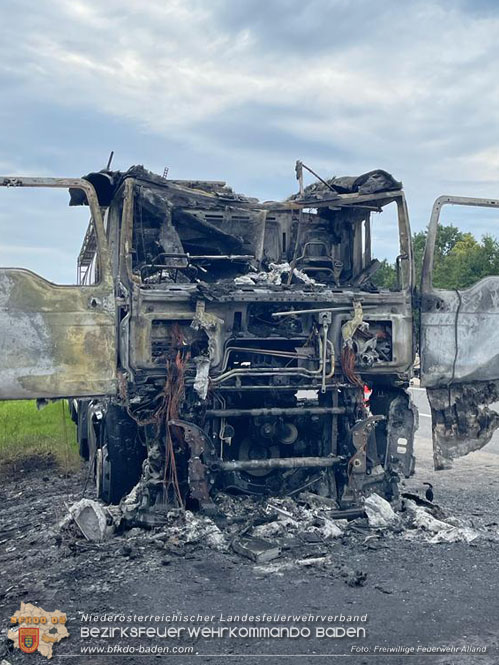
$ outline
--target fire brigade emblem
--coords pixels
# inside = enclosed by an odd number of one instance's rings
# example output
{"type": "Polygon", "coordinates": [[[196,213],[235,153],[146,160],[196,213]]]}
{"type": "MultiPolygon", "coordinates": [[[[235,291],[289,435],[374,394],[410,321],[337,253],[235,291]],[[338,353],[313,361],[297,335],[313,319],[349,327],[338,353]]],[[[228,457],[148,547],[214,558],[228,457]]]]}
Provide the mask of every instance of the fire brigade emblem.
{"type": "Polygon", "coordinates": [[[25,627],[19,627],[19,647],[23,652],[28,653],[32,653],[36,651],[38,647],[39,643],[39,628],[25,627]]]}

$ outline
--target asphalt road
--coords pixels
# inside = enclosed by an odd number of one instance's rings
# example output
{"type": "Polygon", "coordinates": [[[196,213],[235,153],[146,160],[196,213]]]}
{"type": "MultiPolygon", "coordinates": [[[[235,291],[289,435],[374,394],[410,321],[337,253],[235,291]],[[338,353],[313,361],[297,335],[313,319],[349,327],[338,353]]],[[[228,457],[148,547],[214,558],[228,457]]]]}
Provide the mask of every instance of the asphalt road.
{"type": "MultiPolygon", "coordinates": [[[[324,545],[337,564],[361,571],[367,576],[363,585],[349,586],[335,568],[297,567],[263,575],[252,562],[230,551],[218,552],[196,543],[177,555],[168,554],[153,545],[149,533],[131,539],[127,533],[97,545],[72,536],[57,537],[57,525],[69,504],[80,498],[86,475],[85,469],[70,478],[59,477],[54,470],[30,466],[2,478],[0,489],[0,613],[4,634],[21,601],[33,603],[49,610],[59,609],[67,614],[70,637],[54,647],[54,662],[99,665],[144,665],[161,662],[257,665],[281,663],[371,665],[497,665],[499,661],[499,568],[498,543],[485,537],[471,543],[429,544],[423,534],[415,540],[407,539],[406,533],[374,532],[360,523],[357,537],[336,538],[324,545]],[[89,625],[82,620],[82,613],[162,614],[176,611],[191,615],[322,614],[367,615],[367,636],[361,639],[308,637],[273,639],[240,638],[204,639],[179,642],[194,645],[196,655],[82,654],[82,647],[124,645],[128,640],[82,638],[81,629],[89,625]],[[447,647],[456,649],[451,655],[417,652],[411,655],[375,653],[375,647],[427,649],[447,647]],[[466,653],[460,649],[486,647],[486,654],[466,653]]],[[[429,410],[423,390],[411,391],[422,415],[416,439],[417,473],[401,489],[420,492],[423,482],[432,482],[436,501],[447,514],[474,526],[485,522],[499,533],[499,458],[496,439],[485,449],[456,461],[452,471],[433,472],[429,410]]],[[[40,655],[11,651],[6,641],[0,655],[13,665],[29,661],[35,665],[48,662],[40,655]]],[[[311,551],[317,544],[305,544],[311,551]]]]}

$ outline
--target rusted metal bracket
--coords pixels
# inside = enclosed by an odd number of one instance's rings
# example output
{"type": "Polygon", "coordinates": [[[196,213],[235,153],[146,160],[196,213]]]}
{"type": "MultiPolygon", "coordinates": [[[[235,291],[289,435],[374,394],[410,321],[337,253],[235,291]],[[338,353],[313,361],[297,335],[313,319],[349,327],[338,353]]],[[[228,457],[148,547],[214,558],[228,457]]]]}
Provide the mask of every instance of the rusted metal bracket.
{"type": "Polygon", "coordinates": [[[177,419],[172,419],[168,424],[182,429],[185,441],[188,446],[190,451],[190,455],[188,463],[188,479],[190,491],[190,496],[198,501],[202,509],[213,510],[215,507],[210,495],[208,476],[208,470],[201,457],[205,451],[208,452],[210,442],[204,431],[199,427],[193,423],[177,419]]]}
{"type": "Polygon", "coordinates": [[[352,429],[352,442],[356,450],[356,452],[350,460],[351,470],[351,474],[365,474],[366,470],[366,451],[368,439],[372,431],[378,422],[385,419],[385,416],[381,415],[375,415],[356,423],[352,429]]]}
{"type": "Polygon", "coordinates": [[[379,421],[385,420],[385,416],[381,415],[375,415],[367,418],[356,423],[352,429],[352,442],[356,451],[349,462],[348,469],[348,484],[343,492],[342,501],[342,505],[348,506],[355,503],[362,494],[365,486],[372,485],[378,482],[381,478],[367,474],[367,457],[366,453],[369,437],[371,433],[379,421]]]}

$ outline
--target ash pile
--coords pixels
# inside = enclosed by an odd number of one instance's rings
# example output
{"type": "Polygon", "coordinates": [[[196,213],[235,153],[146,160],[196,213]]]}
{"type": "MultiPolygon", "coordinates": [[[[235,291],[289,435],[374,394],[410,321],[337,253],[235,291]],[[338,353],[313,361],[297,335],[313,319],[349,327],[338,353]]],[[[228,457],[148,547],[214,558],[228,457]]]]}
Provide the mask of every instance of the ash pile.
{"type": "Polygon", "coordinates": [[[475,517],[466,519],[449,516],[438,506],[415,492],[406,492],[394,507],[385,499],[374,493],[365,498],[363,508],[351,512],[339,511],[333,500],[305,491],[294,498],[233,496],[221,493],[216,500],[216,511],[210,515],[177,508],[166,510],[162,515],[162,523],[154,525],[130,521],[127,511],[127,499],[119,506],[104,506],[90,499],[83,499],[72,506],[61,526],[62,531],[74,538],[100,542],[111,539],[121,540],[125,554],[139,542],[144,550],[150,548],[161,553],[166,566],[171,557],[188,557],[194,552],[205,556],[214,551],[236,557],[240,562],[253,565],[256,576],[281,575],[290,570],[307,569],[316,574],[341,578],[350,586],[363,586],[368,574],[345,561],[344,552],[395,547],[397,540],[425,542],[431,545],[442,543],[466,543],[471,546],[479,540],[499,541],[498,524],[485,522],[475,517]]]}

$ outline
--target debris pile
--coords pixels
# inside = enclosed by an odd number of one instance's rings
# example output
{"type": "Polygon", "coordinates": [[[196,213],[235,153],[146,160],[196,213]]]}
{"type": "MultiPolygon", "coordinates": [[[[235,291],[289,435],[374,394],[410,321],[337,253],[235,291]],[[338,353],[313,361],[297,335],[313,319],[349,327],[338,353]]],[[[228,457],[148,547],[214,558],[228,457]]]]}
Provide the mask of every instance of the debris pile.
{"type": "Polygon", "coordinates": [[[369,525],[374,528],[389,528],[399,526],[401,521],[399,516],[394,511],[390,503],[378,495],[376,494],[372,494],[365,499],[364,506],[366,512],[369,525]]]}
{"type": "MultiPolygon", "coordinates": [[[[434,544],[441,543],[464,542],[471,543],[482,535],[490,537],[489,533],[477,530],[461,523],[455,518],[449,518],[445,521],[435,518],[428,509],[418,505],[410,499],[406,499],[405,504],[407,518],[407,522],[413,526],[418,536],[422,533],[427,542],[434,544]]],[[[408,530],[406,537],[412,538],[414,531],[408,530]]]]}
{"type": "Polygon", "coordinates": [[[126,518],[129,502],[125,499],[121,506],[105,507],[89,499],[80,500],[68,509],[68,516],[60,526],[74,537],[99,543],[116,532],[132,544],[140,540],[146,549],[151,546],[164,553],[166,563],[170,554],[184,556],[195,550],[212,550],[232,556],[237,555],[252,562],[257,576],[282,575],[288,570],[308,569],[319,575],[334,576],[353,586],[364,585],[367,576],[365,572],[351,568],[343,559],[344,545],[363,550],[377,549],[388,546],[388,541],[398,539],[431,543],[471,543],[480,538],[497,542],[499,538],[497,525],[476,524],[471,520],[447,516],[440,507],[414,493],[407,493],[394,509],[387,500],[376,494],[365,497],[363,511],[345,513],[350,519],[339,518],[340,513],[334,501],[308,492],[303,492],[295,498],[233,496],[220,493],[216,498],[216,511],[210,515],[165,507],[161,523],[149,523],[148,529],[133,527],[126,518]]]}
{"type": "Polygon", "coordinates": [[[228,550],[228,544],[225,536],[221,530],[212,519],[206,516],[195,514],[190,511],[185,511],[183,519],[179,520],[180,524],[171,527],[170,532],[172,539],[182,542],[191,543],[201,543],[212,549],[223,551],[228,550]]]}
{"type": "Polygon", "coordinates": [[[113,534],[114,530],[113,520],[110,512],[98,502],[90,499],[83,498],[70,506],[68,509],[68,513],[58,527],[62,530],[70,530],[73,524],[77,527],[86,540],[93,542],[101,542],[113,534]]]}
{"type": "Polygon", "coordinates": [[[283,275],[288,275],[292,272],[292,280],[308,285],[315,286],[325,286],[314,279],[301,270],[295,267],[291,268],[290,262],[277,263],[269,263],[269,272],[258,272],[246,274],[235,278],[234,283],[240,286],[246,285],[253,286],[259,284],[280,286],[283,281],[283,275]]]}

